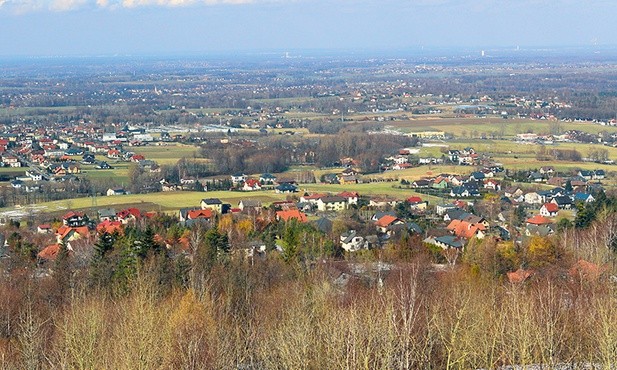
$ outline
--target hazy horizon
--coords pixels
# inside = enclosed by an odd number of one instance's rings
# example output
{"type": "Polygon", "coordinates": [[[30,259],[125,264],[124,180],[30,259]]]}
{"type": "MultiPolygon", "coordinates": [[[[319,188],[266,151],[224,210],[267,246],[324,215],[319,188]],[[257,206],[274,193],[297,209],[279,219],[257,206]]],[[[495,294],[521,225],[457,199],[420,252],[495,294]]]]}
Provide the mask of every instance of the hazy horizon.
{"type": "Polygon", "coordinates": [[[388,0],[382,1],[364,0],[118,0],[0,0],[0,56],[50,56],[238,54],[311,50],[322,51],[364,52],[395,51],[402,53],[421,50],[466,50],[478,53],[484,49],[583,48],[600,49],[615,46],[616,31],[612,25],[613,15],[617,13],[617,2],[597,1],[588,4],[569,0],[474,1],[468,0],[388,0]]]}

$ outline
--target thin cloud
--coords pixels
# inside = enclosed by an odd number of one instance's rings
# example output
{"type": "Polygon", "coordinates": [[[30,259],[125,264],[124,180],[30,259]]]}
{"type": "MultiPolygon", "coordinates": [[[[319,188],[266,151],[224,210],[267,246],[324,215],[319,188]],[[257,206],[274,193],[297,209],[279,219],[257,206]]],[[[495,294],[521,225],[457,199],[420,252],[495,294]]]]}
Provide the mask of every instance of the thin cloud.
{"type": "Polygon", "coordinates": [[[218,5],[240,5],[244,4],[276,2],[281,0],[0,0],[0,12],[10,12],[16,14],[21,14],[36,11],[66,12],[81,9],[110,9],[125,8],[129,9],[143,7],[169,7],[167,8],[205,5],[209,6],[218,5]]]}
{"type": "MultiPolygon", "coordinates": [[[[35,11],[43,11],[64,12],[82,9],[117,9],[121,8],[132,9],[142,7],[165,7],[169,8],[205,5],[205,6],[222,5],[235,5],[265,3],[275,3],[310,2],[315,0],[0,0],[0,12],[10,12],[20,14],[35,11]]],[[[514,2],[507,0],[409,0],[404,3],[393,1],[399,5],[403,5],[407,8],[414,7],[439,9],[465,7],[474,11],[489,9],[494,9],[496,5],[501,6],[511,6],[515,3],[518,7],[548,5],[557,6],[561,4],[571,4],[576,0],[521,0],[514,2]]],[[[393,0],[316,0],[323,3],[329,3],[334,6],[343,4],[348,7],[352,7],[357,4],[369,4],[382,5],[393,0]]],[[[597,0],[597,4],[605,4],[612,2],[608,0],[597,0]]]]}

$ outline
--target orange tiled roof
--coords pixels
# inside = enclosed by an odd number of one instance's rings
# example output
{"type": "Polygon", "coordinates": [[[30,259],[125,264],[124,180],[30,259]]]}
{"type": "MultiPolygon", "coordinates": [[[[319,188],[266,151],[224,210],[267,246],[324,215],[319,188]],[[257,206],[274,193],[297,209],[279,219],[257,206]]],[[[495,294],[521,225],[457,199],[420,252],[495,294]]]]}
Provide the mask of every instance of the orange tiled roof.
{"type": "Polygon", "coordinates": [[[190,219],[204,218],[208,219],[212,218],[212,210],[208,209],[200,210],[202,209],[199,209],[195,210],[190,210],[187,214],[187,218],[190,219]]]}
{"type": "Polygon", "coordinates": [[[553,203],[546,203],[543,205],[547,211],[552,212],[558,212],[559,208],[557,204],[553,203]]]}
{"type": "Polygon", "coordinates": [[[549,219],[545,217],[538,214],[526,220],[527,223],[536,225],[540,225],[549,224],[553,222],[549,219]]]}
{"type": "Polygon", "coordinates": [[[111,221],[107,220],[98,224],[96,228],[97,232],[102,233],[106,232],[110,234],[112,234],[117,231],[118,232],[122,232],[122,228],[123,226],[122,222],[118,221],[111,221]]]}
{"type": "Polygon", "coordinates": [[[306,214],[303,213],[298,210],[288,210],[284,211],[277,211],[276,216],[280,219],[284,221],[288,221],[292,219],[296,219],[301,222],[306,222],[307,218],[306,214]]]}
{"type": "Polygon", "coordinates": [[[376,222],[376,226],[381,227],[386,227],[388,226],[398,219],[397,217],[390,215],[385,215],[382,217],[377,221],[376,222]]]}
{"type": "Polygon", "coordinates": [[[518,284],[523,282],[533,275],[533,271],[529,270],[525,270],[520,268],[519,269],[513,272],[509,272],[507,273],[507,277],[510,283],[514,284],[518,284]]]}
{"type": "Polygon", "coordinates": [[[597,279],[607,270],[606,266],[601,266],[581,259],[576,262],[576,264],[569,269],[569,274],[574,277],[574,276],[578,276],[587,278],[593,280],[597,279]]]}
{"type": "Polygon", "coordinates": [[[49,246],[48,246],[39,252],[37,255],[39,258],[47,260],[55,260],[58,254],[60,249],[60,245],[58,244],[54,244],[49,246]]]}

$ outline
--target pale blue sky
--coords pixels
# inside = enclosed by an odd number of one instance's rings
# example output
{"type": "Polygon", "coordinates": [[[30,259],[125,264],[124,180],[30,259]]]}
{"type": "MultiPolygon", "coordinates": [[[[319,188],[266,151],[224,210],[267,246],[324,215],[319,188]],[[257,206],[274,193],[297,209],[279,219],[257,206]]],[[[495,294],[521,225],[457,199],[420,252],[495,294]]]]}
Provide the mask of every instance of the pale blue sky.
{"type": "Polygon", "coordinates": [[[0,55],[67,55],[154,54],[236,52],[279,50],[325,49],[368,50],[385,49],[408,50],[420,47],[446,47],[483,48],[497,47],[564,46],[617,45],[617,33],[614,19],[617,14],[617,1],[527,0],[381,0],[94,0],[0,0],[0,55]]]}

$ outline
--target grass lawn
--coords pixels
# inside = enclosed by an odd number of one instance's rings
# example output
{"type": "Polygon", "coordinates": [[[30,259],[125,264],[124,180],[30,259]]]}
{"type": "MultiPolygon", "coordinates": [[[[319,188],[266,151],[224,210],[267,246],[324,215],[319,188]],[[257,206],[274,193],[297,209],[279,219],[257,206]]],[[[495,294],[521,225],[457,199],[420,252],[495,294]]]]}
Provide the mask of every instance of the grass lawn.
{"type": "MultiPolygon", "coordinates": [[[[201,199],[206,198],[219,198],[235,207],[241,199],[252,199],[259,200],[266,205],[273,202],[286,199],[286,195],[282,194],[277,194],[272,191],[254,192],[252,193],[246,192],[214,191],[212,192],[170,192],[160,193],[138,194],[119,196],[105,196],[97,197],[96,202],[97,207],[111,207],[120,208],[124,205],[147,204],[153,204],[157,206],[162,210],[177,210],[181,208],[188,207],[199,206],[201,199]]],[[[92,197],[79,198],[49,202],[36,204],[36,208],[46,212],[54,212],[69,209],[80,209],[92,207],[92,197]]],[[[1,211],[6,211],[11,209],[4,209],[1,211]]]]}
{"type": "Polygon", "coordinates": [[[199,153],[199,148],[191,145],[171,144],[172,145],[151,146],[135,147],[130,149],[137,154],[141,154],[147,159],[153,160],[160,164],[175,164],[180,158],[190,158],[197,157],[199,153]]]}
{"type": "Polygon", "coordinates": [[[389,122],[386,125],[404,132],[441,131],[453,134],[457,137],[468,137],[472,135],[480,135],[484,134],[488,136],[492,133],[502,133],[506,137],[514,137],[516,134],[530,132],[538,134],[547,134],[551,132],[551,125],[558,124],[562,131],[573,130],[578,130],[594,134],[602,132],[617,132],[617,127],[604,126],[586,122],[560,122],[556,123],[544,120],[516,119],[511,119],[505,120],[498,117],[477,118],[477,117],[470,118],[462,117],[458,118],[450,117],[423,117],[415,119],[389,122]]]}

